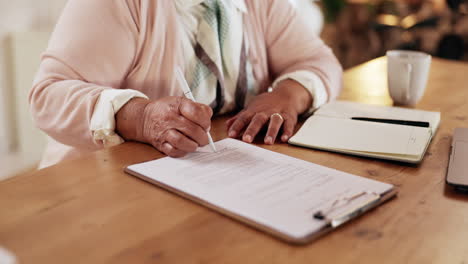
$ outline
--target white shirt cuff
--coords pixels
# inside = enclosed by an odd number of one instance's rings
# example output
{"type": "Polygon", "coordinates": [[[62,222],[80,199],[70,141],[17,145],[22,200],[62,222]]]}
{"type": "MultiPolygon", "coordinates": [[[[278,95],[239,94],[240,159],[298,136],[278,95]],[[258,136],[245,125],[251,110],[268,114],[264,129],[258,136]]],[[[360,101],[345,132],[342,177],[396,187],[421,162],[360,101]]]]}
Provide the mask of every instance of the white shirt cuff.
{"type": "Polygon", "coordinates": [[[312,97],[313,101],[311,108],[308,112],[311,112],[327,102],[328,100],[328,94],[324,84],[317,74],[309,71],[301,70],[303,71],[297,71],[286,74],[281,76],[275,80],[272,86],[275,90],[276,85],[282,81],[287,79],[291,79],[296,81],[308,90],[312,97]]]}
{"type": "Polygon", "coordinates": [[[95,106],[92,116],[90,126],[93,136],[94,142],[102,142],[105,147],[115,146],[124,142],[124,141],[115,131],[115,114],[129,101],[133,98],[138,97],[149,99],[148,97],[139,91],[128,89],[109,89],[101,92],[100,96],[95,106]]]}

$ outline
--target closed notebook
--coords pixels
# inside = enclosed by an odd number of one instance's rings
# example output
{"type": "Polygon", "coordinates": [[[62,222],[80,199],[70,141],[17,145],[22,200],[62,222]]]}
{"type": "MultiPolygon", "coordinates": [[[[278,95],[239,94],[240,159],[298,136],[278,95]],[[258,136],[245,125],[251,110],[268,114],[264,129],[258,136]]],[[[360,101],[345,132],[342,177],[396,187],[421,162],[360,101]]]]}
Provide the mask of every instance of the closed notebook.
{"type": "Polygon", "coordinates": [[[431,140],[438,127],[440,120],[440,113],[413,109],[385,106],[370,105],[344,101],[336,101],[324,105],[320,108],[310,117],[306,121],[296,134],[289,140],[290,144],[355,155],[413,163],[419,163],[422,159],[431,140]],[[377,122],[373,121],[354,120],[353,118],[367,118],[381,120],[401,121],[401,124],[377,122]],[[428,127],[409,125],[413,123],[426,123],[428,127]]]}

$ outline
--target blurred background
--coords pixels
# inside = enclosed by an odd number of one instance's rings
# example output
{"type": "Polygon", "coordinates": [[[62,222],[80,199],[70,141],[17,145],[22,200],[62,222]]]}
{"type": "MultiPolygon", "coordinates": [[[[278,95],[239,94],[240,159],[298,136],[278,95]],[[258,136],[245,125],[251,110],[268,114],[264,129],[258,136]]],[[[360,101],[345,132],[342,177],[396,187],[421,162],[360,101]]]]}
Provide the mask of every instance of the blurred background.
{"type": "Polygon", "coordinates": [[[38,66],[40,53],[46,48],[49,36],[67,0],[0,0],[0,180],[22,172],[34,168],[38,162],[46,142],[45,137],[33,124],[30,117],[27,96],[36,70],[38,66]]]}
{"type": "Polygon", "coordinates": [[[392,49],[402,49],[423,51],[435,56],[449,59],[466,61],[468,57],[467,49],[468,37],[467,0],[325,0],[320,2],[326,18],[326,23],[321,36],[333,49],[345,69],[377,57],[385,55],[386,51],[392,49]]]}
{"type": "MultiPolygon", "coordinates": [[[[468,11],[467,4],[462,0],[295,0],[289,0],[297,5],[306,23],[330,45],[345,69],[384,55],[387,50],[394,49],[420,50],[442,58],[468,61],[468,11]]],[[[0,0],[0,180],[34,169],[39,160],[47,138],[33,125],[29,112],[27,95],[39,63],[40,54],[46,48],[49,36],[67,0],[0,0]]]]}

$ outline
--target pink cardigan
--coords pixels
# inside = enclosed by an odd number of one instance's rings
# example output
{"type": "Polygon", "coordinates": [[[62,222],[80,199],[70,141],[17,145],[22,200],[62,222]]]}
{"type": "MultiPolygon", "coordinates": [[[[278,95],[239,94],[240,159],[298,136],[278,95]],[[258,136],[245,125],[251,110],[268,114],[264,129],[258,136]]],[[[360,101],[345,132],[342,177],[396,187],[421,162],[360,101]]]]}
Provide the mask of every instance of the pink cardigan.
{"type": "MultiPolygon", "coordinates": [[[[52,36],[48,48],[42,57],[42,61],[29,96],[32,114],[38,127],[47,133],[52,139],[45,154],[41,167],[49,166],[62,160],[79,156],[80,154],[103,148],[100,143],[94,141],[90,127],[90,121],[95,104],[101,92],[106,89],[133,89],[141,91],[151,99],[155,99],[171,95],[181,95],[181,91],[174,85],[173,70],[176,65],[184,66],[179,43],[177,14],[173,0],[69,0],[52,36]]],[[[293,71],[306,70],[316,73],[323,81],[331,98],[335,98],[340,91],[342,69],[330,49],[301,21],[288,0],[246,0],[247,11],[244,16],[244,31],[250,43],[249,58],[253,68],[254,76],[262,91],[266,90],[277,77],[293,71]]]]}

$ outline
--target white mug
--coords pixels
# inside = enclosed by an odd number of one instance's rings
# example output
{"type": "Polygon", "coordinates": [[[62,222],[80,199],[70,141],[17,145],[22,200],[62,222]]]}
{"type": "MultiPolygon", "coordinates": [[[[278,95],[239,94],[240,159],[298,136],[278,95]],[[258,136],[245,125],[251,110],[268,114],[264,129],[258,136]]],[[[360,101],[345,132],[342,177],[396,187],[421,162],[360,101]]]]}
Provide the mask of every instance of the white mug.
{"type": "Polygon", "coordinates": [[[431,61],[431,55],[422,52],[398,50],[392,50],[386,52],[387,58],[387,73],[389,93],[395,104],[404,105],[414,105],[420,100],[424,93],[428,79],[431,61]]]}

